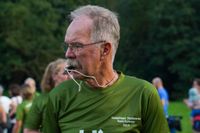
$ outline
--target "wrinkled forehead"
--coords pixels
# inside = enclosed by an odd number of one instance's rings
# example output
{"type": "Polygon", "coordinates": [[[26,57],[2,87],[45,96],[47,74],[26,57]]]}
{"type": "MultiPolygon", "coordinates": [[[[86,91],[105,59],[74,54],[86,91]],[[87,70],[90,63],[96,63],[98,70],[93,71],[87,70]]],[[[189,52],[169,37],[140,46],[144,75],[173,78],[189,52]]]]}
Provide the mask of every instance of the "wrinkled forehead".
{"type": "Polygon", "coordinates": [[[91,32],[92,26],[92,21],[89,17],[85,16],[81,16],[76,18],[70,23],[70,24],[68,28],[67,29],[65,37],[65,42],[72,42],[78,40],[82,38],[86,38],[90,39],[91,32]]]}

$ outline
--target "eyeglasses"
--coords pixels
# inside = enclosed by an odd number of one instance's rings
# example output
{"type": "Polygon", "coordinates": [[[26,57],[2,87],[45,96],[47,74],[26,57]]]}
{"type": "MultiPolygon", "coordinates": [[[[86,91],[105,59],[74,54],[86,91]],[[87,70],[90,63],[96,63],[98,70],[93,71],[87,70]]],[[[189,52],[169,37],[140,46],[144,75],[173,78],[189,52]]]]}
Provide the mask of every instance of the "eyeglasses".
{"type": "Polygon", "coordinates": [[[81,49],[82,49],[87,46],[98,44],[106,43],[106,41],[96,41],[98,42],[88,43],[90,44],[85,44],[77,42],[73,42],[68,44],[69,43],[64,43],[64,51],[66,52],[69,47],[73,52],[76,52],[80,50],[81,49]]]}

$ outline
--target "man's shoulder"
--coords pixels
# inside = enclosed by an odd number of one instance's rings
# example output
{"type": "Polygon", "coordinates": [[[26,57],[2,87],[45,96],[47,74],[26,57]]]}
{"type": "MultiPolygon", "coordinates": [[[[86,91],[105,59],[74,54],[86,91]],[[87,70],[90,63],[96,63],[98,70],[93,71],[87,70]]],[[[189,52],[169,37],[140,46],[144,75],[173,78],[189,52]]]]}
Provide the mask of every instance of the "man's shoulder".
{"type": "Polygon", "coordinates": [[[143,79],[142,79],[132,76],[125,75],[125,81],[124,82],[128,85],[132,86],[137,89],[140,89],[140,91],[144,90],[145,91],[150,91],[148,92],[156,91],[155,87],[149,82],[143,79]]]}
{"type": "Polygon", "coordinates": [[[140,78],[133,76],[125,75],[125,78],[127,82],[131,82],[131,83],[143,85],[144,84],[149,83],[149,82],[140,78]]]}

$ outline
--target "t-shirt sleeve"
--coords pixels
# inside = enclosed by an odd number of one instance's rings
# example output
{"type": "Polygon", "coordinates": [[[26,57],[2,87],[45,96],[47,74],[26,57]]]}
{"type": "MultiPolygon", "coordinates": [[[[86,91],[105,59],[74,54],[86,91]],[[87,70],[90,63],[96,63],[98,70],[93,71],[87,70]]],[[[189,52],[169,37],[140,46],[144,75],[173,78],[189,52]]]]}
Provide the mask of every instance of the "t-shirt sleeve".
{"type": "Polygon", "coordinates": [[[160,100],[157,92],[156,89],[150,86],[149,85],[150,89],[149,92],[144,94],[145,95],[144,107],[142,121],[143,124],[142,129],[142,133],[169,133],[169,129],[166,118],[165,117],[162,106],[160,102],[160,100]]]}
{"type": "Polygon", "coordinates": [[[23,104],[21,104],[17,107],[16,116],[16,120],[23,120],[24,118],[24,113],[23,104]]]}
{"type": "Polygon", "coordinates": [[[39,99],[39,97],[36,97],[35,100],[34,100],[29,113],[28,112],[27,120],[25,126],[25,128],[32,129],[37,129],[35,130],[39,129],[42,123],[42,114],[41,110],[43,109],[39,109],[43,107],[40,107],[39,102],[40,102],[39,99]]]}
{"type": "Polygon", "coordinates": [[[46,107],[44,115],[43,128],[43,132],[46,133],[59,133],[60,131],[58,123],[58,119],[56,114],[56,110],[55,112],[52,102],[53,101],[49,98],[51,97],[48,97],[48,101],[46,107]]]}

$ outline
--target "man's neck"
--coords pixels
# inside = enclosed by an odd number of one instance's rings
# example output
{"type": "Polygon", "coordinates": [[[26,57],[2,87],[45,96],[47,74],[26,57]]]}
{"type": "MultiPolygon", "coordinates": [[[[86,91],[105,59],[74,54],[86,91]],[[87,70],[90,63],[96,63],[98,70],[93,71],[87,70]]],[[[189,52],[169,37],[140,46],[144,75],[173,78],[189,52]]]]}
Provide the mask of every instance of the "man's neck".
{"type": "Polygon", "coordinates": [[[90,79],[86,81],[87,84],[92,87],[97,88],[105,88],[112,85],[118,78],[118,74],[117,73],[114,69],[109,69],[111,70],[107,69],[107,70],[105,69],[101,69],[103,70],[105,71],[102,71],[100,72],[94,76],[95,78],[95,79],[90,79]],[[95,80],[96,78],[96,81],[95,80]]]}

